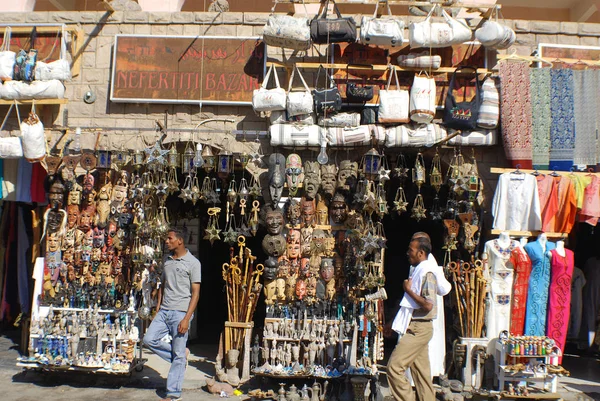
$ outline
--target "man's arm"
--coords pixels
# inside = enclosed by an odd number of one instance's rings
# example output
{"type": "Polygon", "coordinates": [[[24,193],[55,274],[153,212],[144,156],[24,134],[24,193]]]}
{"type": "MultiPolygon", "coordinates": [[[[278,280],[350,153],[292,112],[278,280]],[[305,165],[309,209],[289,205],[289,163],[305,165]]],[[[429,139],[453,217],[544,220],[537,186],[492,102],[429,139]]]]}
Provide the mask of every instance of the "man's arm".
{"type": "Polygon", "coordinates": [[[184,334],[188,331],[189,327],[189,323],[198,303],[200,291],[200,283],[198,282],[196,283],[192,283],[192,293],[191,298],[188,309],[185,316],[181,321],[178,326],[178,331],[180,334],[184,334]]]}
{"type": "Polygon", "coordinates": [[[411,287],[412,285],[412,279],[405,279],[403,285],[404,289],[407,294],[411,297],[419,304],[420,308],[426,312],[430,312],[433,308],[433,303],[429,300],[414,292],[411,287]]]}
{"type": "Polygon", "coordinates": [[[158,313],[160,309],[162,301],[162,285],[159,285],[157,289],[158,294],[157,295],[157,302],[156,313],[158,313]]]}

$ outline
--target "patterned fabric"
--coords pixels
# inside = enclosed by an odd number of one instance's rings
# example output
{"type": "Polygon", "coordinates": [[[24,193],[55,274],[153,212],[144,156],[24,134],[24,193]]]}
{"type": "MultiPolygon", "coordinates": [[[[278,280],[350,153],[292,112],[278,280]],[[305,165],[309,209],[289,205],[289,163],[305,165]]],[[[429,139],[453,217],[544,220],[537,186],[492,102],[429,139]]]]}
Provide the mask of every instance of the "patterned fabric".
{"type": "Polygon", "coordinates": [[[532,123],[533,155],[533,167],[539,169],[548,169],[550,156],[550,131],[551,113],[550,98],[551,80],[549,68],[532,68],[530,72],[531,95],[532,123]]]}
{"type": "Polygon", "coordinates": [[[548,299],[548,291],[550,283],[550,261],[546,253],[555,248],[555,244],[551,242],[547,242],[545,251],[538,240],[527,244],[524,248],[528,255],[532,263],[532,269],[529,281],[525,327],[525,336],[542,336],[546,335],[546,322],[548,299]]]}
{"type": "Polygon", "coordinates": [[[499,74],[501,82],[501,107],[500,111],[503,141],[507,159],[511,161],[514,168],[518,163],[521,168],[532,168],[532,147],[531,118],[532,114],[530,89],[529,68],[526,63],[504,61],[499,63],[499,74]]]}
{"type": "Polygon", "coordinates": [[[514,269],[513,293],[511,309],[511,313],[510,334],[521,337],[524,333],[526,309],[529,280],[532,267],[531,261],[525,251],[520,248],[516,248],[511,253],[510,262],[514,269]]]}
{"type": "Polygon", "coordinates": [[[574,91],[573,70],[567,69],[553,69],[551,72],[551,109],[552,117],[551,121],[550,138],[551,145],[550,154],[550,168],[560,170],[570,170],[573,164],[573,159],[575,143],[575,126],[573,101],[574,97],[574,91]]]}
{"type": "Polygon", "coordinates": [[[479,111],[477,123],[479,127],[490,129],[494,129],[497,127],[499,118],[499,94],[496,79],[492,77],[487,77],[482,85],[482,102],[479,111]]]}
{"type": "Polygon", "coordinates": [[[598,72],[593,70],[573,70],[574,86],[574,103],[575,129],[574,164],[591,165],[596,164],[596,139],[598,122],[596,113],[597,109],[597,95],[599,90],[598,83],[598,72]]]}
{"type": "Polygon", "coordinates": [[[430,56],[427,50],[420,53],[411,53],[407,55],[399,55],[397,58],[398,65],[402,67],[415,68],[427,68],[438,69],[441,65],[441,56],[435,55],[430,56]]]}
{"type": "MultiPolygon", "coordinates": [[[[563,353],[568,329],[570,313],[571,293],[571,284],[574,266],[574,256],[571,250],[565,249],[565,256],[561,256],[555,249],[551,251],[552,256],[551,263],[551,280],[549,292],[549,299],[548,322],[547,336],[555,340],[556,344],[563,353]]],[[[562,363],[562,355],[559,359],[559,364],[562,363]]]]}

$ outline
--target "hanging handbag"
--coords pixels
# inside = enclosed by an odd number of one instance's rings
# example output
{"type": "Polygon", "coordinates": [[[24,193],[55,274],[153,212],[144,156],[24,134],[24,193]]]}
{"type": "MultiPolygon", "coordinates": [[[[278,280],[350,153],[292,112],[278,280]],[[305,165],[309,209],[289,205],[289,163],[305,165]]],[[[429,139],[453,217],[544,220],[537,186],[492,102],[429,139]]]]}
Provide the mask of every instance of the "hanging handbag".
{"type": "Polygon", "coordinates": [[[44,131],[44,127],[38,116],[35,112],[35,106],[34,104],[28,118],[20,123],[20,127],[22,139],[23,152],[24,156],[28,162],[33,163],[43,160],[46,155],[46,143],[44,131]]]}
{"type": "Polygon", "coordinates": [[[393,17],[390,8],[388,0],[385,1],[387,7],[388,15],[377,19],[379,1],[377,1],[374,13],[372,17],[363,16],[361,24],[360,37],[360,42],[366,45],[393,46],[402,46],[404,38],[404,21],[397,17],[393,17]]]}
{"type": "MultiPolygon", "coordinates": [[[[452,138],[448,141],[448,145],[455,146],[492,146],[497,144],[497,130],[478,129],[477,131],[462,132],[458,135],[452,138]]],[[[450,137],[455,131],[451,129],[447,131],[450,137]]]]}
{"type": "Polygon", "coordinates": [[[442,127],[437,124],[416,124],[411,124],[400,125],[390,129],[387,132],[385,145],[389,148],[398,147],[420,147],[425,146],[430,147],[442,140],[447,136],[447,131],[442,127]]]}
{"type": "Polygon", "coordinates": [[[334,113],[340,110],[342,106],[341,96],[335,82],[323,67],[324,66],[319,66],[315,82],[315,88],[312,92],[315,106],[315,112],[320,115],[326,114],[325,115],[334,113]],[[329,83],[329,87],[319,88],[319,77],[322,70],[324,72],[326,81],[329,83]]]}
{"type": "MultiPolygon", "coordinates": [[[[6,136],[4,137],[0,137],[0,159],[18,159],[23,157],[23,151],[21,137],[17,136],[14,137],[10,136],[6,136]]],[[[20,116],[18,108],[18,104],[15,102],[11,104],[0,127],[0,132],[2,132],[11,112],[14,106],[17,116],[17,120],[20,121],[20,116]]]]}
{"type": "Polygon", "coordinates": [[[363,103],[368,101],[372,99],[374,95],[374,89],[372,85],[361,85],[354,82],[348,82],[349,72],[349,68],[350,64],[348,64],[346,68],[346,101],[354,103],[363,103]]]}
{"type": "Polygon", "coordinates": [[[499,91],[497,86],[496,79],[490,76],[484,80],[481,88],[482,90],[482,100],[478,115],[477,126],[485,129],[494,129],[498,126],[499,118],[499,91]]]}
{"type": "Polygon", "coordinates": [[[252,105],[255,112],[261,112],[281,110],[286,110],[286,93],[284,89],[280,87],[278,76],[272,64],[268,70],[264,78],[260,88],[253,91],[252,105]],[[271,75],[273,72],[276,87],[271,89],[266,88],[269,79],[271,75]]]}
{"type": "Polygon", "coordinates": [[[342,16],[334,0],[331,0],[333,4],[333,8],[338,18],[327,19],[327,13],[329,0],[326,0],[323,6],[323,10],[322,14],[318,14],[311,20],[310,25],[311,39],[314,44],[325,44],[346,42],[351,43],[355,43],[357,36],[357,30],[355,20],[351,17],[342,17],[342,16]]]}
{"type": "Polygon", "coordinates": [[[374,124],[377,122],[377,117],[378,107],[367,107],[365,106],[361,111],[361,125],[374,124]]]}
{"type": "Polygon", "coordinates": [[[498,16],[499,12],[498,8],[494,8],[490,17],[491,18],[495,16],[495,20],[487,19],[475,32],[475,37],[484,47],[492,49],[501,50],[507,49],[509,47],[516,41],[516,33],[509,27],[498,22],[498,16]]]}
{"type": "Polygon", "coordinates": [[[437,5],[434,5],[425,20],[421,22],[411,23],[409,26],[409,40],[411,48],[425,47],[438,48],[461,44],[472,39],[472,32],[465,20],[452,18],[445,10],[442,10],[442,15],[445,21],[443,22],[431,22],[432,13],[437,9],[437,5]]]}
{"type": "Polygon", "coordinates": [[[321,128],[316,125],[281,124],[272,124],[269,128],[271,146],[298,147],[316,147],[321,146],[321,128]]]}
{"type": "Polygon", "coordinates": [[[313,113],[314,108],[313,99],[310,89],[306,83],[299,69],[295,65],[292,71],[289,82],[288,88],[286,109],[288,117],[313,113]],[[293,81],[296,71],[304,87],[304,91],[298,91],[294,92],[292,88],[293,84],[293,81]]]}
{"type": "Polygon", "coordinates": [[[324,127],[355,127],[359,125],[361,121],[361,117],[359,113],[349,113],[345,112],[343,113],[338,113],[330,115],[326,117],[319,117],[318,125],[324,127]]]}
{"type": "Polygon", "coordinates": [[[448,128],[466,131],[474,130],[477,128],[477,124],[479,109],[481,104],[479,80],[476,68],[472,67],[463,66],[457,68],[453,74],[448,86],[448,90],[445,102],[445,107],[443,119],[444,125],[448,128]],[[453,93],[455,85],[456,73],[463,70],[474,70],[476,88],[475,97],[470,101],[457,102],[453,93]]]}
{"type": "Polygon", "coordinates": [[[279,47],[297,50],[306,50],[310,48],[311,44],[310,29],[308,23],[308,19],[304,0],[301,1],[304,7],[306,17],[298,17],[286,15],[276,15],[274,13],[277,2],[276,0],[274,6],[263,30],[263,41],[270,46],[279,47]]]}
{"type": "Polygon", "coordinates": [[[66,31],[64,25],[60,34],[60,55],[58,60],[47,63],[43,61],[37,61],[35,65],[35,80],[50,80],[54,79],[62,81],[69,81],[71,78],[71,69],[70,64],[67,58],[66,41],[66,31]]]}
{"type": "Polygon", "coordinates": [[[304,114],[293,116],[288,116],[286,110],[282,111],[272,111],[269,117],[270,124],[280,124],[291,123],[305,125],[312,125],[316,123],[316,119],[314,113],[308,114],[304,114]]]}
{"type": "Polygon", "coordinates": [[[410,111],[410,119],[415,122],[420,123],[430,123],[434,118],[436,111],[436,89],[435,80],[425,72],[416,73],[410,92],[410,103],[409,107],[410,111]]]}
{"type": "Polygon", "coordinates": [[[2,45],[0,48],[0,81],[12,80],[13,78],[15,61],[16,59],[16,53],[10,50],[11,32],[11,28],[7,26],[5,28],[2,45]]]}
{"type": "Polygon", "coordinates": [[[379,91],[379,103],[378,122],[383,123],[405,123],[409,121],[409,94],[407,90],[401,90],[399,84],[398,76],[395,66],[390,66],[388,79],[386,89],[379,91]],[[396,89],[390,90],[392,78],[393,76],[395,80],[396,89]]]}

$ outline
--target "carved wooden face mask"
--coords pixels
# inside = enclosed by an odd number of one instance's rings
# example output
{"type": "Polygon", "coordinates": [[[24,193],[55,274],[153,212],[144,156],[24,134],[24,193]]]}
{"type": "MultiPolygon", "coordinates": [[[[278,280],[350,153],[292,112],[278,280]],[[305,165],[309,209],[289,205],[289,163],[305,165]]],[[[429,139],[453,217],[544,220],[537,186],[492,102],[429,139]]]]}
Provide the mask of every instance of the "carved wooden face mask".
{"type": "Polygon", "coordinates": [[[356,185],[358,174],[358,163],[349,161],[350,160],[345,160],[340,163],[340,168],[338,174],[337,189],[347,191],[353,190],[356,185]]]}
{"type": "Polygon", "coordinates": [[[89,206],[87,207],[81,211],[79,221],[79,227],[82,231],[86,232],[90,230],[91,226],[95,213],[95,209],[93,206],[89,206]]]}
{"type": "Polygon", "coordinates": [[[67,207],[67,227],[70,229],[74,228],[77,224],[79,220],[79,207],[76,205],[70,205],[68,206],[67,207]]]}
{"type": "Polygon", "coordinates": [[[55,209],[62,208],[64,201],[64,197],[65,187],[63,183],[59,181],[54,181],[49,189],[48,198],[50,206],[55,209]]]}
{"type": "Polygon", "coordinates": [[[348,207],[345,200],[344,196],[338,193],[336,194],[331,202],[330,207],[329,213],[332,219],[335,224],[342,224],[346,220],[348,212],[348,207]]]}
{"type": "Polygon", "coordinates": [[[291,226],[295,226],[299,224],[301,215],[301,210],[299,202],[294,199],[290,199],[288,202],[287,206],[286,215],[288,222],[291,226]]]}
{"type": "Polygon", "coordinates": [[[301,253],[301,243],[300,238],[301,238],[299,230],[291,230],[288,234],[287,243],[287,257],[290,259],[296,259],[300,257],[301,253]]]}
{"type": "Polygon", "coordinates": [[[264,240],[263,238],[262,245],[263,249],[266,254],[272,256],[277,257],[281,256],[285,252],[286,246],[286,241],[283,235],[265,235],[264,240]]]}
{"type": "Polygon", "coordinates": [[[269,190],[271,199],[271,203],[273,207],[277,206],[281,198],[283,190],[285,179],[285,157],[281,154],[278,153],[270,155],[269,161],[269,190]]]}
{"type": "Polygon", "coordinates": [[[304,177],[304,184],[305,197],[309,199],[314,199],[316,196],[320,187],[321,181],[321,170],[319,162],[313,162],[309,161],[305,163],[304,168],[305,172],[304,177]]]}
{"type": "Polygon", "coordinates": [[[267,232],[272,235],[280,235],[283,228],[284,220],[282,211],[278,209],[275,210],[271,210],[267,211],[265,219],[266,224],[267,232]]]}
{"type": "Polygon", "coordinates": [[[302,166],[302,162],[301,157],[297,154],[293,153],[288,156],[286,160],[285,169],[286,179],[290,196],[295,196],[297,192],[298,188],[298,184],[304,180],[304,172],[302,166]]]}
{"type": "Polygon", "coordinates": [[[314,225],[315,219],[315,200],[308,200],[303,198],[301,202],[301,212],[302,222],[304,226],[310,226],[314,225]]]}
{"type": "Polygon", "coordinates": [[[321,165],[321,188],[324,194],[330,197],[334,195],[335,189],[337,185],[337,167],[334,165],[321,165]]]}

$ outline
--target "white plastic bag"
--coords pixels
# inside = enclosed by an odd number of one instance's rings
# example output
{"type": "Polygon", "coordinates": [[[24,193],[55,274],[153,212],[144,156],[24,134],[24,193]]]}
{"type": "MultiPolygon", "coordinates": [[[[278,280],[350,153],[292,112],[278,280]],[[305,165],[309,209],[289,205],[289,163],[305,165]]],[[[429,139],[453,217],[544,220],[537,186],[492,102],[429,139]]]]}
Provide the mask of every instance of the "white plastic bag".
{"type": "Polygon", "coordinates": [[[378,122],[383,123],[407,123],[409,120],[409,94],[407,90],[401,90],[399,86],[399,82],[395,66],[391,65],[386,90],[379,90],[379,100],[378,122]],[[390,91],[392,76],[395,78],[396,89],[390,91]]]}
{"type": "Polygon", "coordinates": [[[5,27],[4,35],[3,39],[2,46],[0,46],[0,81],[13,80],[13,73],[16,56],[15,52],[11,51],[10,52],[11,31],[11,27],[5,27]]]}
{"type": "Polygon", "coordinates": [[[46,152],[46,143],[44,131],[44,127],[39,118],[35,112],[35,106],[33,106],[28,118],[28,119],[22,121],[20,125],[22,138],[23,154],[27,161],[31,163],[39,162],[45,158],[46,152]]]}
{"type": "Polygon", "coordinates": [[[410,93],[410,119],[418,123],[430,123],[434,118],[436,111],[436,89],[435,80],[426,74],[419,73],[415,76],[410,93]]]}
{"type": "Polygon", "coordinates": [[[298,68],[294,66],[289,82],[287,98],[287,111],[288,117],[305,114],[312,114],[314,109],[313,98],[311,91],[298,68]],[[298,91],[294,92],[292,91],[293,81],[296,71],[298,74],[304,87],[304,91],[298,91]]]}
{"type": "Polygon", "coordinates": [[[63,26],[60,39],[60,58],[57,60],[52,62],[46,63],[42,61],[37,61],[35,69],[35,80],[52,80],[67,81],[71,80],[71,67],[67,58],[66,41],[66,31],[63,26]]]}
{"type": "Polygon", "coordinates": [[[264,79],[260,88],[253,91],[252,104],[255,112],[259,112],[283,110],[286,110],[286,93],[284,89],[280,87],[280,85],[277,73],[272,64],[264,78],[264,79]],[[271,89],[266,89],[271,73],[273,73],[275,79],[276,87],[271,89]]]}

